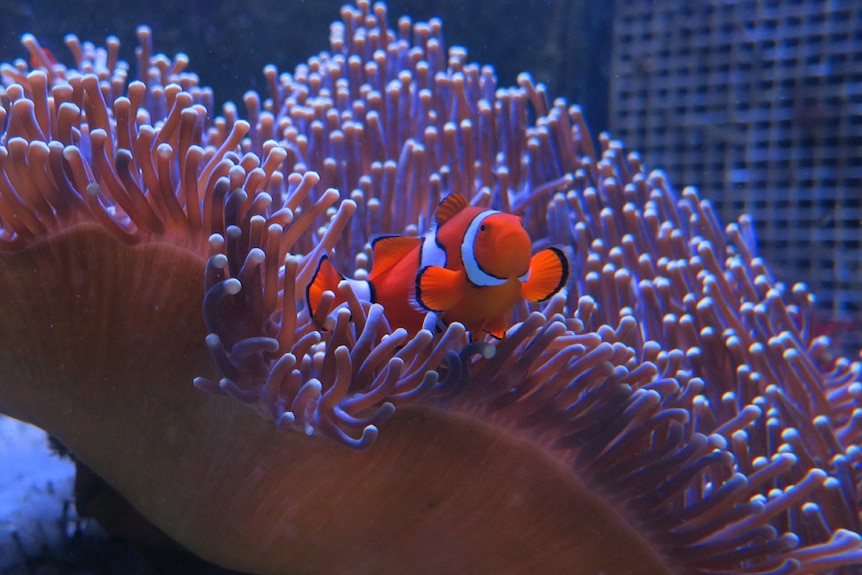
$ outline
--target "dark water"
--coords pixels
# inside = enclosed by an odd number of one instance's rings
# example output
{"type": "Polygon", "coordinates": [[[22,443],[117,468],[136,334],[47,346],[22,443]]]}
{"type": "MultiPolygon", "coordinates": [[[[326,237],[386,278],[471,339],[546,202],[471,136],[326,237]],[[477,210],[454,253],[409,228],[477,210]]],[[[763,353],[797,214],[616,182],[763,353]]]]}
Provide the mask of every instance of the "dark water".
{"type": "MultiPolygon", "coordinates": [[[[66,33],[76,33],[81,39],[101,44],[110,33],[122,40],[121,56],[132,62],[136,27],[145,23],[154,30],[154,48],[167,54],[185,52],[205,85],[213,86],[218,101],[231,100],[239,103],[245,90],[264,88],[261,69],[270,63],[290,72],[295,66],[328,47],[329,24],[339,16],[342,0],[239,2],[234,0],[215,3],[204,0],[139,2],[86,0],[74,3],[3,0],[0,10],[0,55],[6,61],[24,54],[17,40],[25,32],[33,33],[61,59],[69,57],[62,40],[66,33]]],[[[549,85],[551,93],[583,104],[595,130],[607,129],[607,86],[610,57],[611,2],[487,0],[466,2],[457,0],[398,0],[388,3],[391,27],[406,13],[415,20],[442,18],[447,44],[465,46],[475,61],[495,66],[502,85],[513,85],[517,74],[527,70],[549,85]]]]}

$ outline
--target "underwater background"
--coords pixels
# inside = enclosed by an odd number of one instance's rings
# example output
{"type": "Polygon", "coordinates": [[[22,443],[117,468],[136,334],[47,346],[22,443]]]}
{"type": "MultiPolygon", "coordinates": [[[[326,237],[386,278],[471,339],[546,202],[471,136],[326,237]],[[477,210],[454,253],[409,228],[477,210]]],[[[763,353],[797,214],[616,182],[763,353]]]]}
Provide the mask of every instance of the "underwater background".
{"type": "MultiPolygon", "coordinates": [[[[837,349],[856,359],[862,339],[862,11],[856,2],[729,0],[622,2],[477,0],[420,1],[389,1],[390,26],[404,13],[416,21],[440,17],[448,45],[466,46],[470,60],[494,66],[501,86],[514,85],[519,72],[528,71],[547,87],[548,94],[581,105],[593,135],[606,130],[642,155],[645,164],[664,169],[679,190],[690,184],[713,202],[725,224],[745,212],[754,218],[761,254],[784,283],[805,282],[818,298],[819,331],[833,338],[837,349]]],[[[272,62],[287,71],[328,47],[329,26],[338,16],[342,1],[146,2],[81,0],[71,3],[0,0],[0,62],[28,57],[19,37],[29,31],[61,61],[72,64],[62,39],[67,32],[101,45],[109,34],[121,39],[120,56],[134,65],[135,28],[142,23],[152,27],[155,50],[169,54],[185,52],[203,85],[213,87],[217,104],[228,100],[240,103],[246,90],[266,91],[262,68],[272,62]]],[[[44,438],[10,420],[0,419],[0,574],[51,573],[144,573],[153,568],[142,563],[135,553],[75,515],[72,500],[72,469],[47,450],[44,438]]],[[[210,568],[197,565],[187,571],[198,573],[210,568]]]]}
{"type": "MultiPolygon", "coordinates": [[[[62,2],[5,1],[0,10],[0,51],[7,59],[24,54],[17,40],[23,32],[31,32],[60,57],[68,55],[62,42],[65,33],[76,33],[81,39],[100,43],[111,33],[122,41],[121,56],[132,63],[136,26],[146,24],[153,29],[155,45],[165,54],[186,53],[204,85],[213,86],[219,104],[225,100],[239,102],[247,89],[263,90],[262,68],[271,63],[288,70],[327,47],[330,26],[344,3],[338,0],[301,1],[209,2],[203,0],[138,2],[85,0],[72,5],[62,2]]],[[[538,81],[548,84],[549,93],[583,105],[596,133],[607,128],[608,85],[611,54],[611,23],[613,11],[612,2],[483,0],[466,2],[455,0],[398,0],[387,3],[392,21],[405,14],[420,22],[436,17],[444,22],[447,44],[467,47],[471,60],[495,66],[501,85],[513,85],[517,74],[529,70],[538,81]]]]}

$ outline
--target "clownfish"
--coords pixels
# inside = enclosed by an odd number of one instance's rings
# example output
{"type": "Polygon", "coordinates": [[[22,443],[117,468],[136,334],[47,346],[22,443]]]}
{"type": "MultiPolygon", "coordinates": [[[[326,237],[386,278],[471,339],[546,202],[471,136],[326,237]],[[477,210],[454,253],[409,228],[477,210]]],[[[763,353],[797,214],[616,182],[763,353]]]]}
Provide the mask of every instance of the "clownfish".
{"type": "Polygon", "coordinates": [[[46,64],[49,69],[53,68],[58,62],[58,61],[51,51],[45,47],[39,47],[40,52],[42,57],[40,58],[35,54],[31,55],[30,61],[32,69],[38,69],[42,67],[46,64]]]}
{"type": "MultiPolygon", "coordinates": [[[[536,303],[550,298],[565,286],[569,275],[568,260],[562,251],[552,247],[532,255],[532,242],[518,216],[489,209],[471,206],[463,195],[453,194],[446,197],[436,209],[433,228],[424,236],[382,236],[372,242],[372,268],[367,280],[346,279],[360,301],[382,304],[393,329],[401,326],[413,335],[420,330],[426,313],[435,311],[444,323],[461,322],[468,331],[475,333],[487,332],[500,339],[511,324],[511,312],[520,297],[536,303]]],[[[344,278],[324,255],[306,291],[307,306],[313,316],[325,290],[336,294],[335,306],[343,302],[336,287],[344,278]]]]}

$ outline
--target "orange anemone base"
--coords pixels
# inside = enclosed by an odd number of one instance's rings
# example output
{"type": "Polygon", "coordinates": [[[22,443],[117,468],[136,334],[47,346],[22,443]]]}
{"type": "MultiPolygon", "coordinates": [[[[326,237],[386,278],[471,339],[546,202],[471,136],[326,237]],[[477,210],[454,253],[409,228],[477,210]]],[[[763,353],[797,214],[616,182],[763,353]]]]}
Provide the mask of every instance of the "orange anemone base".
{"type": "Polygon", "coordinates": [[[377,444],[367,452],[353,452],[326,439],[280,431],[256,411],[233,400],[197,391],[191,383],[194,376],[218,377],[206,346],[202,312],[204,259],[191,250],[156,242],[133,247],[123,246],[96,226],[86,225],[53,236],[17,254],[0,254],[0,343],[0,411],[38,425],[56,437],[157,526],[202,558],[225,567],[261,574],[428,573],[658,574],[671,572],[657,554],[609,504],[582,486],[575,475],[540,448],[514,433],[462,415],[415,407],[400,409],[383,427],[377,444]]]}

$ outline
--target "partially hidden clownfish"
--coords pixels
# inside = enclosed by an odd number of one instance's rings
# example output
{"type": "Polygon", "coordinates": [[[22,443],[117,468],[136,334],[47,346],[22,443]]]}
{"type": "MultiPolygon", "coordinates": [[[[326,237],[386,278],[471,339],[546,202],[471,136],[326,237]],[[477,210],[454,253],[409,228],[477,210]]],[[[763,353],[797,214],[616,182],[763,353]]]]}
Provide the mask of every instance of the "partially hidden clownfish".
{"type": "Polygon", "coordinates": [[[307,304],[313,316],[325,291],[336,293],[335,305],[342,303],[337,287],[341,281],[347,281],[360,300],[383,305],[385,313],[393,328],[402,327],[412,334],[420,331],[426,313],[433,311],[446,323],[461,322],[468,331],[478,334],[486,331],[499,339],[510,326],[512,310],[520,297],[536,303],[550,298],[565,286],[569,275],[568,260],[562,251],[552,247],[532,255],[532,242],[518,216],[489,209],[471,206],[463,195],[451,194],[436,209],[434,227],[424,236],[382,236],[372,242],[373,266],[367,280],[345,279],[324,255],[306,291],[307,304]]]}
{"type": "Polygon", "coordinates": [[[52,52],[47,47],[39,47],[39,54],[32,54],[30,60],[31,67],[34,69],[38,69],[44,67],[50,69],[57,65],[58,61],[52,52]]]}

